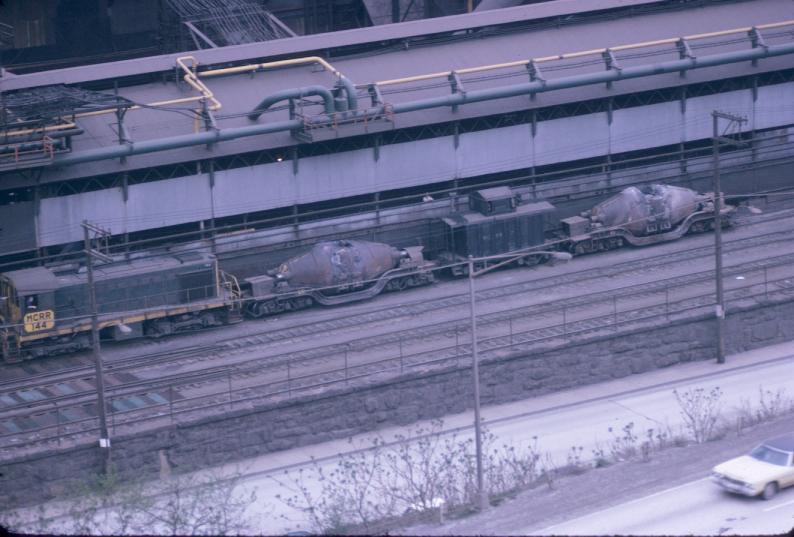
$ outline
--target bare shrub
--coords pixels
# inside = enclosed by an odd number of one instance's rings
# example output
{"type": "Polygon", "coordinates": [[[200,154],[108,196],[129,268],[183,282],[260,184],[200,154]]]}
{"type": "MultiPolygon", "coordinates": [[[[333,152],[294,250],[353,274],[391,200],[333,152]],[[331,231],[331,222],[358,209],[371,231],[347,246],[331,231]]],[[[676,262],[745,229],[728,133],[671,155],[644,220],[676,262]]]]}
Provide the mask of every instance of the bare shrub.
{"type": "Polygon", "coordinates": [[[137,508],[130,515],[130,520],[136,520],[151,532],[152,526],[162,528],[167,535],[231,535],[238,534],[249,527],[244,513],[248,507],[256,502],[257,495],[255,489],[243,496],[236,494],[236,490],[243,476],[239,471],[229,478],[216,473],[199,473],[176,475],[158,482],[153,489],[154,494],[146,493],[139,489],[133,498],[137,499],[137,508]]]}
{"type": "MultiPolygon", "coordinates": [[[[489,449],[485,459],[486,479],[489,495],[497,495],[508,494],[527,487],[537,482],[543,475],[551,470],[550,457],[539,449],[537,436],[534,436],[530,444],[524,448],[503,444],[498,448],[489,449]]],[[[496,444],[496,438],[489,434],[487,445],[496,444]]]]}
{"type": "Polygon", "coordinates": [[[353,450],[338,456],[332,470],[327,471],[316,459],[307,467],[294,472],[285,471],[281,477],[269,476],[278,484],[288,491],[287,495],[277,497],[286,505],[307,515],[314,530],[318,532],[342,533],[353,527],[369,530],[375,521],[396,517],[407,511],[422,511],[435,508],[440,504],[459,504],[469,501],[475,488],[472,441],[459,441],[455,435],[444,436],[440,433],[442,422],[436,421],[427,428],[420,427],[395,437],[395,443],[388,444],[380,437],[373,438],[368,445],[355,446],[349,441],[353,450]],[[312,492],[306,484],[307,477],[320,484],[320,490],[312,492]]]}
{"type": "Polygon", "coordinates": [[[766,390],[759,386],[759,405],[756,411],[756,416],[759,422],[771,420],[783,414],[792,409],[792,400],[786,394],[785,389],[781,388],[774,392],[770,390],[766,390]]]}
{"type": "Polygon", "coordinates": [[[715,387],[708,391],[703,388],[688,389],[681,392],[673,390],[680,409],[680,413],[684,421],[684,425],[691,438],[697,443],[703,443],[714,438],[721,411],[721,401],[722,392],[719,387],[715,387]]]}
{"type": "Polygon", "coordinates": [[[583,446],[571,446],[571,447],[567,455],[567,460],[566,469],[573,474],[580,474],[586,472],[587,468],[583,461],[582,454],[584,449],[583,446]]]}
{"type": "Polygon", "coordinates": [[[446,436],[440,434],[443,423],[439,421],[433,421],[430,429],[418,428],[413,432],[419,439],[412,440],[410,435],[395,435],[396,444],[384,452],[379,479],[382,488],[391,492],[389,497],[404,509],[425,510],[434,508],[439,498],[448,504],[465,504],[471,500],[476,492],[476,482],[470,477],[475,475],[473,440],[459,440],[456,435],[446,436]],[[454,469],[463,469],[456,473],[454,469]]]}
{"type": "Polygon", "coordinates": [[[758,402],[755,406],[748,398],[742,398],[736,410],[735,426],[737,434],[741,435],[744,429],[748,428],[763,422],[771,420],[786,413],[794,411],[794,401],[786,394],[785,389],[781,388],[775,391],[769,390],[759,386],[758,391],[758,402]]]}
{"type": "Polygon", "coordinates": [[[0,512],[0,527],[7,530],[20,534],[24,533],[28,534],[49,535],[55,534],[54,521],[47,516],[47,512],[44,505],[42,503],[33,509],[21,510],[10,510],[0,512]]]}
{"type": "Polygon", "coordinates": [[[382,459],[383,441],[379,438],[375,438],[367,449],[358,449],[337,458],[334,467],[329,471],[325,470],[320,462],[312,458],[311,467],[301,468],[296,472],[283,471],[283,479],[269,477],[290,493],[286,496],[276,495],[280,500],[290,507],[306,514],[313,528],[319,532],[342,533],[345,527],[352,525],[362,525],[366,528],[372,521],[394,515],[396,511],[394,504],[372,501],[379,482],[375,479],[382,459]],[[304,481],[308,475],[320,484],[320,491],[313,492],[304,481]]]}
{"type": "Polygon", "coordinates": [[[248,528],[244,511],[256,501],[256,491],[242,497],[234,493],[242,476],[239,472],[228,478],[212,474],[185,474],[173,477],[161,482],[148,483],[141,480],[122,479],[115,474],[94,477],[70,488],[70,492],[55,500],[55,506],[48,512],[41,506],[36,520],[17,516],[11,520],[3,519],[11,523],[10,527],[26,532],[57,529],[57,533],[84,535],[158,534],[163,535],[226,535],[237,534],[248,528]]]}
{"type": "Polygon", "coordinates": [[[621,428],[621,433],[617,433],[612,427],[608,427],[608,431],[612,436],[608,445],[610,457],[615,461],[620,461],[632,458],[637,454],[637,444],[638,438],[634,431],[634,422],[629,422],[621,428]]]}
{"type": "Polygon", "coordinates": [[[612,464],[612,461],[607,453],[605,448],[599,443],[601,442],[596,442],[595,447],[591,450],[593,461],[593,466],[596,468],[600,468],[608,466],[612,464]]]}
{"type": "MultiPolygon", "coordinates": [[[[270,478],[289,492],[278,498],[287,505],[307,515],[314,531],[340,533],[351,531],[379,531],[384,525],[376,522],[395,518],[408,513],[432,513],[445,509],[467,510],[476,506],[478,497],[475,447],[473,439],[461,439],[455,434],[443,434],[443,422],[436,420],[428,427],[420,427],[394,437],[394,441],[388,443],[378,437],[365,446],[352,446],[354,451],[339,455],[331,472],[314,460],[309,467],[270,478]],[[320,488],[313,491],[306,485],[309,476],[320,488]]],[[[553,472],[549,457],[538,449],[536,437],[527,447],[517,447],[499,442],[495,435],[483,428],[483,462],[484,482],[489,498],[498,499],[544,479],[551,486],[553,472]]]]}

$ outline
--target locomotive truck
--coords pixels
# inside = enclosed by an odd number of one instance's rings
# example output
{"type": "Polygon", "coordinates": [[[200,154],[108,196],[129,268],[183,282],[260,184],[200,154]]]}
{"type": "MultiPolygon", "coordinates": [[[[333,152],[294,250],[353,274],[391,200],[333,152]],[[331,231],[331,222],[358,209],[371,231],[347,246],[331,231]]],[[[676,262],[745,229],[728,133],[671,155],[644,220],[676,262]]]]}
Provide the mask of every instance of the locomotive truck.
{"type": "MultiPolygon", "coordinates": [[[[443,243],[435,259],[425,259],[422,246],[402,248],[361,240],[337,240],[317,243],[306,252],[258,275],[241,280],[221,270],[214,255],[196,253],[156,255],[98,266],[94,272],[99,324],[103,337],[116,340],[139,336],[158,336],[233,322],[242,314],[254,318],[305,308],[315,304],[330,306],[368,299],[380,293],[434,283],[434,270],[447,267],[453,275],[466,274],[468,256],[489,259],[478,263],[529,265],[543,262],[559,252],[578,255],[631,245],[640,246],[677,239],[687,233],[712,230],[715,222],[713,195],[666,185],[655,185],[642,189],[630,187],[581,215],[560,219],[561,229],[549,235],[545,232],[557,209],[546,201],[525,202],[509,186],[484,189],[469,194],[469,210],[455,213],[436,222],[435,234],[443,243]]],[[[0,349],[6,362],[88,348],[91,329],[86,270],[57,271],[53,268],[37,267],[0,274],[0,349]]],[[[721,212],[728,217],[735,209],[725,205],[721,212]]],[[[722,218],[723,225],[729,225],[730,219],[722,218]]]]}

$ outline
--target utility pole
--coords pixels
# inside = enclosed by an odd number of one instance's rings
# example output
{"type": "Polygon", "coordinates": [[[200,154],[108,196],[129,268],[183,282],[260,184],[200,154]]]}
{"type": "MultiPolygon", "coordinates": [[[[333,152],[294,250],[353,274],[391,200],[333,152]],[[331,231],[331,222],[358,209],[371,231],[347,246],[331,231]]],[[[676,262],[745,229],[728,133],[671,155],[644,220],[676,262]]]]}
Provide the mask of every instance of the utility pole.
{"type": "Polygon", "coordinates": [[[571,259],[571,255],[563,252],[543,251],[526,251],[522,253],[515,253],[508,256],[501,255],[478,257],[468,256],[468,269],[470,304],[470,320],[472,355],[472,365],[474,385],[474,419],[478,502],[480,511],[487,509],[489,505],[488,495],[485,488],[484,479],[482,444],[482,432],[480,410],[480,397],[479,364],[476,328],[476,308],[474,279],[478,276],[515,262],[530,255],[546,256],[547,259],[553,259],[557,262],[566,262],[571,259]],[[475,271],[474,261],[483,262],[483,267],[479,270],[475,271]]]}
{"type": "Polygon", "coordinates": [[[712,113],[713,123],[712,151],[713,161],[713,184],[715,220],[714,230],[715,246],[715,264],[716,298],[715,312],[716,316],[716,357],[718,365],[725,363],[724,327],[725,319],[725,310],[723,284],[722,245],[722,195],[720,183],[719,154],[720,145],[744,145],[725,135],[735,126],[739,126],[748,120],[746,118],[714,110],[712,113]],[[728,124],[721,135],[719,129],[719,119],[727,120],[728,124]]]}
{"type": "Polygon", "coordinates": [[[97,396],[97,403],[100,431],[99,446],[102,453],[104,474],[108,475],[111,469],[110,458],[110,440],[106,416],[106,404],[104,384],[103,364],[101,354],[98,315],[93,268],[93,262],[94,258],[107,262],[112,262],[112,258],[92,248],[92,233],[101,238],[108,238],[110,233],[84,220],[82,224],[84,235],[84,252],[86,256],[86,261],[88,285],[89,304],[91,315],[92,352],[94,361],[97,396]]]}
{"type": "Polygon", "coordinates": [[[487,509],[489,503],[484,484],[484,477],[482,447],[482,433],[481,428],[480,403],[479,365],[476,330],[476,316],[474,280],[475,276],[473,256],[468,256],[468,267],[470,302],[470,312],[471,318],[470,323],[473,367],[474,387],[474,411],[477,483],[478,498],[480,511],[487,509]]]}

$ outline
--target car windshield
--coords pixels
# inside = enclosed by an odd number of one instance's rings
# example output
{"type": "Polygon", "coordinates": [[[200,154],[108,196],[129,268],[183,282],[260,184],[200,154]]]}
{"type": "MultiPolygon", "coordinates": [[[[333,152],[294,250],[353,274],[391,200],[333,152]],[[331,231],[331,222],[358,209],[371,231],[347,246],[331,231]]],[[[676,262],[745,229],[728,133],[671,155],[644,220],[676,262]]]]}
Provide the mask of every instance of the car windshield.
{"type": "Polygon", "coordinates": [[[750,454],[750,456],[760,461],[761,461],[781,466],[786,466],[788,462],[788,453],[773,449],[765,445],[762,445],[755,448],[750,454]]]}

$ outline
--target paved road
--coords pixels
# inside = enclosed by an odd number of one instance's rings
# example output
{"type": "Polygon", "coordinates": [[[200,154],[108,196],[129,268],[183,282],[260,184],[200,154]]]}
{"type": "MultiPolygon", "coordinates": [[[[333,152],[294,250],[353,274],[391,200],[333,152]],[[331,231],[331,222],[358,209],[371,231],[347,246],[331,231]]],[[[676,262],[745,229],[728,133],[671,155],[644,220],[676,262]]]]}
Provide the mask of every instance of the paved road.
{"type": "Polygon", "coordinates": [[[527,531],[522,533],[533,535],[611,535],[615,534],[632,535],[683,535],[688,534],[705,535],[740,534],[747,535],[780,534],[794,529],[794,489],[785,489],[770,502],[730,494],[719,489],[705,477],[697,480],[562,523],[533,532],[527,531]]]}
{"type": "MultiPolygon", "coordinates": [[[[638,433],[650,428],[668,427],[675,433],[680,431],[682,422],[672,389],[683,390],[694,387],[720,387],[725,417],[729,420],[744,399],[757,403],[759,386],[772,391],[782,389],[794,396],[791,373],[794,362],[794,344],[782,344],[728,357],[728,366],[718,366],[710,362],[681,365],[668,369],[509,404],[484,408],[483,414],[489,429],[502,441],[516,445],[526,445],[537,435],[541,449],[549,452],[558,463],[564,463],[571,446],[584,446],[583,454],[589,454],[599,441],[604,443],[610,436],[609,427],[618,429],[632,421],[638,433]]],[[[252,512],[255,527],[265,532],[281,532],[307,526],[301,514],[287,508],[275,496],[285,492],[266,476],[278,476],[285,470],[295,471],[308,465],[310,457],[318,459],[326,471],[331,470],[337,459],[336,455],[367,444],[372,435],[360,435],[351,442],[338,441],[272,454],[248,461],[245,487],[257,487],[261,504],[270,506],[265,516],[257,518],[259,509],[252,512]]],[[[471,436],[471,412],[445,417],[444,428],[463,439],[471,436]]],[[[705,533],[714,534],[728,522],[728,518],[745,516],[744,511],[734,513],[721,509],[708,521],[715,528],[705,533]]],[[[693,506],[692,516],[700,518],[700,502],[677,504],[679,496],[671,491],[671,520],[676,520],[675,505],[693,506]]],[[[723,494],[708,482],[692,486],[705,488],[709,503],[724,499],[723,494]]],[[[747,504],[750,511],[760,504],[731,497],[723,506],[747,504]]],[[[407,432],[407,428],[390,428],[380,433],[388,441],[394,434],[407,432]]],[[[665,517],[655,518],[660,533],[676,534],[676,529],[664,529],[665,517]]],[[[780,494],[780,501],[794,499],[794,491],[780,494]]],[[[582,525],[582,533],[605,533],[582,525]]],[[[318,492],[318,483],[304,482],[310,490],[318,492]]],[[[636,532],[646,523],[638,518],[636,532]]],[[[619,527],[606,533],[623,533],[623,528],[619,527]]],[[[762,507],[777,506],[777,501],[762,507]]],[[[747,521],[748,532],[753,524],[747,521]]],[[[558,533],[569,533],[568,528],[558,533]]]]}
{"type": "MultiPolygon", "coordinates": [[[[582,446],[585,456],[599,442],[610,438],[609,427],[619,429],[630,421],[641,434],[648,428],[669,428],[675,434],[682,428],[679,410],[672,391],[696,387],[722,389],[724,416],[729,419],[743,400],[757,402],[759,386],[772,391],[782,389],[794,396],[791,372],[794,367],[794,342],[728,356],[726,365],[719,366],[711,362],[690,363],[617,380],[508,404],[483,408],[483,415],[489,429],[502,441],[515,445],[528,444],[537,435],[541,450],[548,451],[557,463],[564,463],[571,446],[582,446]]],[[[794,509],[794,491],[783,491],[774,502],[755,502],[744,498],[727,497],[707,481],[695,481],[683,487],[618,507],[632,516],[606,511],[593,515],[593,520],[580,519],[570,522],[573,526],[556,526],[538,533],[658,533],[669,534],[697,532],[716,535],[722,527],[731,527],[730,532],[757,532],[761,520],[777,531],[791,528],[785,524],[794,509]],[[602,527],[595,524],[615,524],[602,527]]],[[[308,467],[313,457],[328,472],[338,460],[338,455],[369,445],[372,435],[359,435],[350,441],[340,440],[266,455],[224,468],[210,470],[215,474],[243,470],[245,474],[239,493],[257,489],[259,501],[249,510],[252,532],[273,534],[310,526],[304,515],[285,506],[276,496],[287,492],[275,483],[271,476],[283,477],[284,470],[292,472],[308,467]]],[[[443,430],[464,439],[472,436],[472,413],[467,412],[445,417],[443,430]]],[[[408,434],[417,428],[413,426],[388,428],[379,432],[387,442],[397,434],[408,434]]],[[[310,492],[318,493],[320,485],[309,477],[303,483],[310,492]]]]}

